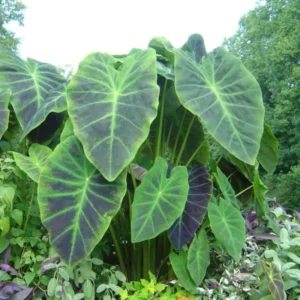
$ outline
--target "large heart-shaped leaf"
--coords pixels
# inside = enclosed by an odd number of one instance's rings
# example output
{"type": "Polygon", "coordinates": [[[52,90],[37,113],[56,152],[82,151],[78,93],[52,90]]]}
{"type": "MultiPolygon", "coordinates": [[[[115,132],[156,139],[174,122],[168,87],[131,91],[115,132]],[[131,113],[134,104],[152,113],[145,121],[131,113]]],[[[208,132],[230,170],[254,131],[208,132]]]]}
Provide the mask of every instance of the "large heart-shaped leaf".
{"type": "Polygon", "coordinates": [[[188,253],[187,267],[194,282],[198,285],[200,285],[204,278],[206,274],[206,270],[210,263],[210,252],[209,241],[205,230],[201,230],[198,236],[199,237],[195,236],[190,246],[188,253]]]}
{"type": "Polygon", "coordinates": [[[39,108],[34,115],[30,121],[24,129],[21,139],[27,135],[32,129],[36,127],[36,124],[40,124],[44,121],[45,121],[50,112],[60,113],[66,110],[67,109],[66,96],[66,85],[64,84],[60,84],[60,85],[53,89],[49,91],[48,97],[46,98],[44,102],[42,102],[39,108]]]}
{"type": "Polygon", "coordinates": [[[185,166],[177,166],[173,168],[168,178],[167,179],[168,167],[167,163],[162,157],[157,157],[153,166],[143,178],[141,183],[136,190],[134,196],[134,200],[132,206],[132,223],[131,227],[132,241],[134,243],[153,238],[169,228],[182,213],[186,202],[189,188],[188,179],[188,172],[185,166]]]}
{"type": "Polygon", "coordinates": [[[188,197],[187,201],[185,205],[184,211],[181,216],[177,219],[170,229],[169,234],[171,240],[175,248],[178,249],[182,248],[183,245],[190,242],[193,238],[195,233],[201,225],[207,210],[207,206],[212,192],[212,182],[210,181],[208,173],[205,167],[196,166],[189,169],[189,190],[188,197]]]}
{"type": "Polygon", "coordinates": [[[57,250],[60,255],[69,265],[73,265],[90,254],[93,249],[100,241],[109,226],[111,220],[118,211],[121,205],[122,200],[126,191],[126,172],[124,172],[113,182],[108,182],[90,162],[86,158],[81,144],[75,136],[70,136],[58,145],[48,159],[46,164],[42,170],[39,181],[38,190],[38,201],[40,206],[42,222],[50,232],[51,243],[57,250]]]}
{"type": "Polygon", "coordinates": [[[201,164],[205,165],[208,163],[209,155],[209,144],[207,139],[205,138],[202,126],[197,117],[191,113],[181,106],[176,111],[172,116],[166,119],[166,129],[167,135],[170,135],[169,144],[168,146],[169,150],[174,156],[177,160],[179,154],[180,155],[179,162],[189,165],[193,160],[201,164]]]}
{"type": "Polygon", "coordinates": [[[176,276],[185,289],[191,293],[196,293],[196,289],[197,287],[190,274],[187,267],[187,254],[182,250],[180,250],[178,254],[178,255],[173,252],[169,256],[172,267],[176,276]]]}
{"type": "Polygon", "coordinates": [[[250,72],[244,67],[241,61],[221,48],[217,48],[205,57],[198,63],[186,53],[182,50],[175,50],[175,86],[179,99],[184,106],[194,114],[200,117],[205,124],[209,133],[226,149],[240,159],[250,164],[254,165],[260,146],[260,142],[263,132],[264,108],[260,88],[257,82],[250,72]]]}
{"type": "Polygon", "coordinates": [[[173,46],[166,38],[162,37],[156,37],[152,38],[148,45],[149,48],[153,48],[156,52],[158,56],[160,55],[165,58],[170,62],[173,64],[174,60],[174,54],[173,52],[174,48],[173,46]]]}
{"type": "Polygon", "coordinates": [[[277,266],[273,263],[270,263],[270,266],[267,266],[266,262],[260,261],[260,264],[264,273],[266,276],[268,284],[268,287],[271,293],[275,300],[285,300],[286,298],[286,294],[284,288],[284,283],[282,278],[281,273],[277,266]]]}
{"type": "MultiPolygon", "coordinates": [[[[58,73],[55,67],[49,64],[39,62],[29,58],[25,61],[18,57],[11,51],[0,45],[0,82],[12,90],[12,95],[11,102],[19,122],[23,130],[22,139],[31,131],[42,123],[50,112],[60,112],[66,109],[66,102],[65,97],[57,97],[57,93],[62,94],[64,93],[59,90],[50,96],[50,91],[60,85],[65,83],[66,79],[58,73]]],[[[64,89],[63,85],[60,89],[64,89]]]]}
{"type": "Polygon", "coordinates": [[[136,50],[122,61],[122,65],[116,70],[117,59],[107,54],[101,53],[94,53],[89,55],[80,63],[78,71],[73,77],[67,89],[67,98],[69,114],[73,124],[75,134],[82,143],[87,157],[100,171],[107,180],[113,181],[134,158],[139,148],[149,134],[150,126],[157,113],[159,89],[157,85],[156,60],[155,52],[152,48],[144,51],[136,50]]]}
{"type": "Polygon", "coordinates": [[[269,125],[265,123],[264,126],[264,130],[257,159],[258,159],[259,162],[268,173],[272,173],[275,171],[278,160],[279,152],[278,148],[279,144],[278,141],[274,135],[269,125]]]}
{"type": "Polygon", "coordinates": [[[195,62],[199,63],[203,57],[207,54],[206,51],[204,41],[202,36],[198,34],[192,34],[188,39],[186,43],[182,46],[182,50],[183,50],[189,54],[195,61],[195,62]]]}
{"type": "Polygon", "coordinates": [[[36,182],[38,182],[38,181],[42,167],[44,166],[49,156],[52,152],[52,150],[46,146],[38,144],[32,144],[29,149],[29,157],[28,157],[16,152],[12,152],[15,160],[18,167],[27,174],[30,178],[36,182]]]}
{"type": "Polygon", "coordinates": [[[240,259],[241,252],[244,246],[245,236],[245,221],[241,214],[239,210],[234,207],[231,202],[220,198],[220,203],[218,206],[215,202],[211,201],[208,206],[208,216],[210,221],[210,225],[213,232],[218,241],[222,244],[227,252],[238,262],[240,259]]]}
{"type": "Polygon", "coordinates": [[[7,129],[9,121],[9,108],[8,110],[9,101],[11,97],[11,92],[8,88],[7,90],[1,91],[0,92],[0,140],[7,129]]]}

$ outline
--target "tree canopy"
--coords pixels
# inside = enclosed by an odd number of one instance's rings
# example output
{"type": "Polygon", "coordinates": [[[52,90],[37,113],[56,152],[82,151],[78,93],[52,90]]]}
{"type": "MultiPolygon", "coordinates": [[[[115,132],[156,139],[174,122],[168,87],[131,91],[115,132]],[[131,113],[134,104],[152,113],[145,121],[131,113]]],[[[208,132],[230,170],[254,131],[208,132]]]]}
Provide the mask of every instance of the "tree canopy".
{"type": "Polygon", "coordinates": [[[267,119],[279,141],[280,145],[280,158],[277,171],[287,172],[293,166],[299,164],[300,154],[300,106],[298,105],[300,96],[300,1],[296,0],[269,0],[265,1],[260,1],[257,7],[244,16],[240,21],[238,30],[235,35],[224,42],[226,48],[240,57],[246,66],[256,77],[259,82],[263,92],[263,96],[266,109],[267,119]]]}
{"type": "Polygon", "coordinates": [[[242,59],[247,68],[255,75],[262,89],[264,102],[266,109],[266,120],[271,126],[275,135],[279,141],[280,154],[279,161],[275,174],[281,174],[273,176],[273,186],[276,187],[283,182],[288,183],[282,176],[286,174],[290,179],[300,160],[300,107],[299,103],[300,99],[300,0],[267,0],[265,1],[259,1],[256,8],[252,10],[242,17],[239,23],[239,28],[235,35],[225,40],[224,45],[227,49],[242,59]]]}
{"type": "Polygon", "coordinates": [[[0,0],[0,44],[4,45],[9,48],[13,50],[17,50],[17,48],[21,40],[15,36],[15,33],[8,29],[7,26],[10,22],[16,22],[20,25],[23,25],[25,5],[21,2],[16,0],[0,0]]]}

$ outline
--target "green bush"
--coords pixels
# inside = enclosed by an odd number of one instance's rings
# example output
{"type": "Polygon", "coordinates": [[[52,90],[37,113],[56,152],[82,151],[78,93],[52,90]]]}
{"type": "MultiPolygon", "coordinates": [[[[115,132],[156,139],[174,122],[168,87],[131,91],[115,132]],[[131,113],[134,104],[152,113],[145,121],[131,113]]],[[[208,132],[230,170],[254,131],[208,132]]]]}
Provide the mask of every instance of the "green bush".
{"type": "Polygon", "coordinates": [[[276,198],[277,202],[286,208],[290,210],[300,210],[300,188],[299,184],[300,172],[300,165],[291,168],[289,172],[285,174],[280,173],[275,175],[266,175],[265,180],[265,184],[269,187],[268,195],[276,198]]]}

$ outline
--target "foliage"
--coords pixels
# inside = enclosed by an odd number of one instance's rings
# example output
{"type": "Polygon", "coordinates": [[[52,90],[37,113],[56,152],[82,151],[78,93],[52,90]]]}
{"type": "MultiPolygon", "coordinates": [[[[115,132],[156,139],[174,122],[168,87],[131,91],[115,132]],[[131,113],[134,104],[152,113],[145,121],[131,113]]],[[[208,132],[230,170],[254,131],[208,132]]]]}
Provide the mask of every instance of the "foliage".
{"type": "Polygon", "coordinates": [[[257,276],[260,276],[261,282],[259,290],[253,295],[253,299],[260,299],[263,297],[267,297],[267,295],[272,294],[273,299],[286,299],[288,294],[288,299],[297,299],[300,295],[300,289],[298,288],[300,279],[300,256],[299,258],[300,250],[300,224],[291,216],[286,214],[281,207],[277,207],[273,213],[275,216],[276,221],[281,227],[278,238],[273,240],[272,244],[268,244],[261,258],[260,265],[257,266],[256,272],[257,276]]]}
{"type": "Polygon", "coordinates": [[[181,289],[178,285],[172,286],[161,283],[157,283],[156,277],[150,272],[149,275],[149,281],[143,279],[139,282],[135,282],[125,283],[124,288],[118,290],[118,294],[121,296],[121,300],[148,300],[152,299],[171,300],[184,299],[189,300],[195,299],[195,297],[189,293],[181,289]]]}
{"type": "Polygon", "coordinates": [[[232,37],[224,41],[224,44],[229,51],[239,56],[247,68],[255,75],[262,89],[264,103],[266,108],[266,120],[270,125],[279,141],[279,162],[274,175],[269,177],[269,181],[272,186],[271,190],[273,195],[281,194],[280,200],[289,207],[298,209],[293,197],[294,193],[286,193],[284,198],[281,191],[289,189],[290,184],[295,185],[298,183],[297,177],[292,177],[288,172],[295,173],[292,169],[299,165],[300,153],[299,135],[300,129],[299,107],[298,103],[300,94],[299,84],[300,80],[300,68],[299,64],[300,50],[299,44],[300,36],[300,3],[296,0],[268,0],[266,1],[259,1],[257,7],[244,16],[240,21],[237,33],[232,37]]]}
{"type": "Polygon", "coordinates": [[[280,173],[276,176],[269,175],[265,177],[265,182],[268,187],[270,191],[268,193],[270,197],[275,197],[279,203],[281,203],[283,206],[291,211],[293,209],[299,209],[299,205],[300,193],[299,186],[300,166],[299,165],[291,167],[289,173],[280,173]]]}
{"type": "Polygon", "coordinates": [[[23,25],[25,5],[21,1],[15,0],[1,0],[0,3],[0,44],[4,45],[12,50],[16,50],[20,42],[20,39],[15,37],[15,34],[11,30],[7,29],[7,25],[8,25],[12,22],[17,22],[18,25],[23,25]]]}
{"type": "MultiPolygon", "coordinates": [[[[133,49],[128,55],[114,56],[103,53],[92,53],[82,60],[77,71],[68,82],[53,66],[30,59],[23,60],[6,48],[0,47],[0,80],[6,97],[1,97],[6,114],[9,109],[11,119],[17,118],[20,133],[14,135],[16,125],[4,123],[2,140],[8,144],[20,169],[27,174],[18,184],[22,186],[25,182],[33,187],[29,194],[34,204],[36,187],[41,220],[49,234],[50,243],[64,263],[75,271],[89,256],[109,231],[121,270],[128,280],[148,279],[149,271],[162,280],[174,279],[174,272],[186,290],[193,294],[198,294],[197,286],[205,279],[211,245],[218,245],[238,262],[242,254],[246,228],[240,210],[246,206],[258,206],[260,214],[267,212],[264,196],[265,190],[257,171],[259,163],[268,170],[274,163],[274,148],[269,146],[269,141],[276,143],[275,137],[264,123],[264,109],[260,87],[253,76],[238,59],[222,48],[206,53],[202,37],[194,33],[182,48],[176,49],[165,38],[154,38],[146,50],[133,49]],[[213,143],[218,155],[211,155],[209,148],[213,143]],[[244,197],[244,192],[251,190],[251,197],[244,197]],[[195,267],[203,273],[193,272],[195,267]]],[[[55,277],[49,288],[53,297],[62,290],[62,286],[55,277]]],[[[87,290],[91,291],[91,278],[86,278],[87,290]]],[[[111,282],[103,291],[115,290],[111,282]]]]}

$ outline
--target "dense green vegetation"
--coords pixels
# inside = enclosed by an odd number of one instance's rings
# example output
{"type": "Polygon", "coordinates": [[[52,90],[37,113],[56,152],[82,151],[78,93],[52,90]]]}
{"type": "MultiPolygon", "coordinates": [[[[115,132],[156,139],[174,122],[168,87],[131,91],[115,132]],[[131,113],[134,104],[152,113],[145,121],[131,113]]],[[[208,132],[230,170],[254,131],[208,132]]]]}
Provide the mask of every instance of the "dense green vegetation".
{"type": "Polygon", "coordinates": [[[279,142],[279,161],[274,175],[266,177],[266,182],[270,189],[270,195],[275,197],[288,208],[299,209],[300,190],[299,185],[300,139],[300,108],[299,104],[300,92],[300,8],[300,2],[296,0],[268,0],[259,2],[258,6],[247,14],[240,20],[239,29],[235,35],[224,42],[227,49],[238,56],[257,79],[262,89],[264,104],[266,108],[266,118],[279,142]]]}
{"type": "MultiPolygon", "coordinates": [[[[298,299],[300,276],[300,213],[289,214],[276,201],[268,202],[266,198],[267,188],[261,179],[262,174],[278,198],[292,188],[297,189],[294,177],[299,171],[297,158],[291,148],[297,131],[295,126],[288,137],[283,133],[289,129],[281,121],[294,123],[288,114],[289,103],[296,103],[297,81],[285,67],[292,64],[283,53],[281,58],[268,47],[278,47],[280,37],[270,24],[280,24],[288,18],[282,10],[298,13],[296,6],[276,1],[269,1],[264,7],[260,5],[241,20],[241,30],[225,44],[245,62],[220,47],[207,54],[203,39],[199,34],[192,34],[181,48],[176,48],[165,38],[152,38],[146,50],[134,49],[126,55],[111,55],[99,52],[87,55],[81,62],[76,73],[66,77],[60,68],[29,58],[23,61],[9,42],[0,45],[0,252],[3,258],[0,267],[0,299],[129,300],[157,299],[166,300],[234,299],[269,300],[298,299]],[[266,22],[265,33],[254,29],[262,21],[266,22]],[[278,142],[273,133],[273,128],[279,136],[281,154],[278,156],[278,142]],[[247,67],[261,80],[261,87],[247,67]],[[253,55],[252,42],[257,50],[257,58],[253,55]],[[263,73],[269,67],[270,77],[263,73]],[[284,144],[286,137],[290,147],[284,144]]],[[[23,8],[14,1],[7,1],[8,6],[20,19],[23,8]]],[[[290,208],[295,207],[296,193],[288,199],[290,208]]]]}
{"type": "Polygon", "coordinates": [[[21,1],[13,0],[0,0],[0,44],[4,45],[9,48],[15,51],[20,43],[20,38],[15,37],[15,33],[8,29],[7,30],[7,25],[12,22],[16,22],[19,25],[23,25],[25,5],[21,1]]]}

